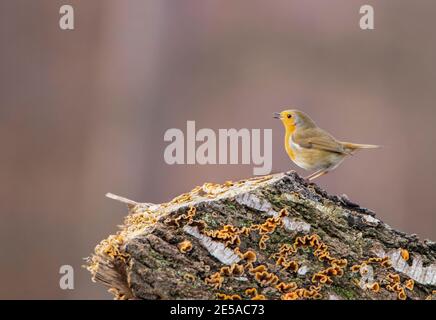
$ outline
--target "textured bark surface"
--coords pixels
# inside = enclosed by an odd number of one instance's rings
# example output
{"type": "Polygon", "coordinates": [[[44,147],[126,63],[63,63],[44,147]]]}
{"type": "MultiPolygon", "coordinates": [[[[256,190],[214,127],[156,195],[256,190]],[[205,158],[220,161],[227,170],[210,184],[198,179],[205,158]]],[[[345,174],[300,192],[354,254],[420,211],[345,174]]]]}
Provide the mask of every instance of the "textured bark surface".
{"type": "Polygon", "coordinates": [[[88,267],[95,281],[104,283],[117,299],[252,299],[436,299],[436,244],[431,241],[420,241],[416,235],[408,235],[393,229],[375,217],[374,213],[351,202],[345,197],[331,196],[314,184],[309,184],[294,172],[273,175],[220,185],[207,183],[167,203],[158,205],[146,204],[120,199],[128,204],[129,212],[120,231],[100,243],[88,261],[88,267]]]}

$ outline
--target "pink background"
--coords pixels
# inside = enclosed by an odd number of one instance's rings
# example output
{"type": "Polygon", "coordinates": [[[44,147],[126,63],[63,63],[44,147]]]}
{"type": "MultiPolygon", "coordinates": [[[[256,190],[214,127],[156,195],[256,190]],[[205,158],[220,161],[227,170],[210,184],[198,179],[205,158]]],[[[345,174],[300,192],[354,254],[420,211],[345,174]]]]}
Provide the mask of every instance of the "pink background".
{"type": "Polygon", "coordinates": [[[435,122],[436,76],[435,1],[386,0],[382,1],[332,0],[268,1],[141,1],[95,1],[3,0],[0,4],[0,215],[0,298],[112,298],[102,286],[91,283],[89,273],[81,267],[82,261],[99,241],[115,231],[126,212],[124,206],[103,197],[109,191],[140,201],[163,202],[206,181],[219,182],[252,176],[252,165],[198,166],[168,166],[163,160],[165,129],[186,127],[186,120],[195,120],[198,128],[273,128],[273,172],[295,169],[283,149],[283,128],[271,115],[289,106],[306,111],[321,126],[340,139],[361,143],[383,144],[383,149],[363,152],[344,162],[335,172],[317,181],[332,194],[346,193],[352,200],[376,211],[377,216],[393,227],[436,241],[434,204],[436,180],[435,122]],[[61,31],[58,26],[60,3],[72,4],[75,9],[75,31],[61,31]],[[374,4],[376,30],[366,32],[359,29],[359,7],[363,4],[374,4]],[[75,269],[75,290],[59,290],[59,266],[70,263],[75,269]]]}

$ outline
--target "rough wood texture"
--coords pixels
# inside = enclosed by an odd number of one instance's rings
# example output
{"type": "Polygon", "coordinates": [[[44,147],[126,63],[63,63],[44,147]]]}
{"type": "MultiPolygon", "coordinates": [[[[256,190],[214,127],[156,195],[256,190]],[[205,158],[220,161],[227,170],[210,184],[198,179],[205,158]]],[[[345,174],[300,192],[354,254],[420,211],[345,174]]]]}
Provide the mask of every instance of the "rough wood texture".
{"type": "Polygon", "coordinates": [[[279,174],[218,185],[206,184],[176,198],[168,203],[158,205],[138,203],[111,195],[129,205],[129,212],[120,231],[100,243],[87,262],[94,281],[103,282],[118,299],[335,299],[436,299],[436,243],[429,241],[419,241],[416,235],[408,235],[393,229],[375,217],[374,213],[351,202],[345,197],[331,196],[314,184],[309,184],[294,172],[279,174]]]}

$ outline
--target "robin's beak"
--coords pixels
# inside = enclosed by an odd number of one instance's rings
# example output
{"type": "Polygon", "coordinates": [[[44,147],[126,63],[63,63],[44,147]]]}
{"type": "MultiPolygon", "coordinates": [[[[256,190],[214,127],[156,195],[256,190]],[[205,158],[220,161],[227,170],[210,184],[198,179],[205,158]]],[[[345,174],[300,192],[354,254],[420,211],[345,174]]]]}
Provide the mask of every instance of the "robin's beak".
{"type": "Polygon", "coordinates": [[[273,113],[273,118],[277,119],[281,119],[281,117],[280,113],[276,112],[273,113]]]}

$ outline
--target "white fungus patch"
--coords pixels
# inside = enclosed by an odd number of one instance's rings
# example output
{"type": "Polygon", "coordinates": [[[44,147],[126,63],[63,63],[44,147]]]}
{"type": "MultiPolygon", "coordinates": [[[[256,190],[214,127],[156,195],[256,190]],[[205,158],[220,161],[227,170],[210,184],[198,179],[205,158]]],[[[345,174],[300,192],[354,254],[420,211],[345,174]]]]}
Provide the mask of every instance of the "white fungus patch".
{"type": "Polygon", "coordinates": [[[296,231],[300,232],[307,233],[309,232],[311,228],[310,224],[307,223],[303,221],[293,218],[286,217],[283,219],[284,227],[289,231],[296,231]]]}
{"type": "Polygon", "coordinates": [[[374,270],[372,266],[364,264],[364,265],[361,266],[359,270],[361,277],[360,281],[359,282],[359,287],[364,290],[365,290],[369,287],[374,283],[374,270]]]}
{"type": "Polygon", "coordinates": [[[239,281],[246,282],[248,281],[248,278],[246,277],[235,277],[234,279],[239,281]]]}
{"type": "Polygon", "coordinates": [[[182,227],[185,232],[199,240],[202,245],[207,249],[210,254],[224,264],[229,265],[237,263],[241,260],[239,256],[234,253],[232,249],[226,248],[224,244],[213,240],[209,237],[204,235],[199,232],[197,227],[186,226],[182,227]]]}
{"type": "Polygon", "coordinates": [[[277,215],[277,212],[272,209],[272,205],[268,201],[260,199],[260,198],[255,195],[251,193],[242,193],[235,197],[236,202],[237,202],[241,205],[243,205],[255,210],[267,213],[272,216],[277,215]]]}
{"type": "MultiPolygon", "coordinates": [[[[277,217],[279,213],[271,208],[273,207],[270,202],[261,199],[255,195],[251,193],[243,193],[234,198],[240,205],[243,205],[255,210],[263,212],[270,216],[277,217]]],[[[284,217],[283,222],[285,229],[289,231],[294,231],[308,233],[312,227],[307,223],[296,218],[284,217]]]]}
{"type": "Polygon", "coordinates": [[[370,215],[365,215],[367,214],[363,215],[363,219],[369,224],[375,226],[377,226],[380,221],[381,220],[379,220],[375,218],[370,215]]]}
{"type": "Polygon", "coordinates": [[[302,276],[306,274],[309,270],[310,269],[306,266],[304,265],[300,267],[297,272],[299,274],[297,275],[302,275],[302,276]]]}

